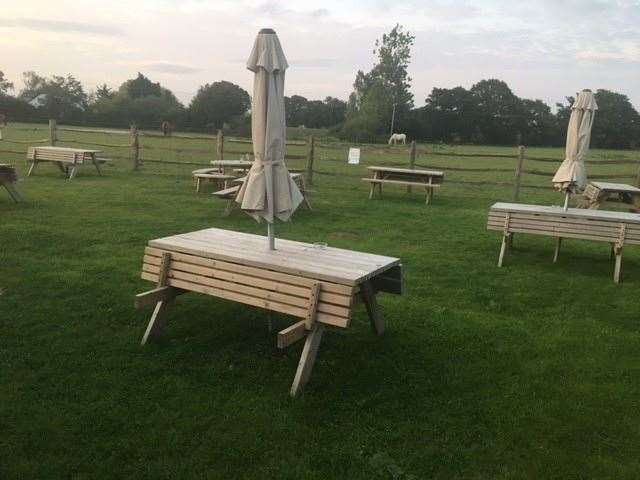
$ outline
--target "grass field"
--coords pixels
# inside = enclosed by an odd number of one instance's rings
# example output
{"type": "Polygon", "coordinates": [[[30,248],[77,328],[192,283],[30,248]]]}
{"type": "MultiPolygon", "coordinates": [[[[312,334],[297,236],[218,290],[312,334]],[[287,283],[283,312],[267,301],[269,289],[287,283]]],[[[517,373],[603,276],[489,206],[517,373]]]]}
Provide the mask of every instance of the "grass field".
{"type": "MultiPolygon", "coordinates": [[[[50,478],[401,479],[639,478],[640,474],[640,249],[626,249],[622,284],[614,286],[607,245],[567,240],[558,264],[551,264],[554,242],[550,238],[519,236],[504,268],[495,268],[500,237],[484,229],[488,207],[495,201],[512,199],[511,188],[452,183],[461,181],[513,181],[513,173],[452,173],[428,208],[422,194],[407,195],[402,188],[389,188],[382,200],[369,201],[364,166],[347,167],[344,147],[319,149],[311,199],[314,211],[299,210],[291,223],[276,226],[280,237],[400,257],[405,267],[405,295],[379,297],[388,328],[383,338],[372,335],[363,307],[357,307],[352,329],[325,334],[311,381],[299,399],[287,396],[302,345],[279,351],[261,310],[193,294],[179,298],[159,343],[142,348],[138,345],[151,311],[133,309],[133,295],[151,287],[139,278],[143,248],[149,239],[213,226],[258,233],[265,229],[240,212],[222,219],[223,203],[194,192],[189,166],[145,164],[139,172],[130,172],[127,159],[113,160],[100,178],[87,166],[69,183],[51,165],[43,165],[28,179],[23,156],[1,152],[27,147],[0,141],[0,161],[17,164],[25,203],[15,204],[0,190],[0,479],[50,478]]],[[[215,150],[211,140],[143,139],[142,157],[207,162],[214,154],[173,154],[165,148],[215,150]]],[[[432,157],[421,152],[417,164],[513,168],[514,160],[432,157]]],[[[363,151],[364,165],[406,162],[407,149],[367,146],[363,151]]],[[[521,202],[559,205],[563,198],[552,190],[523,189],[521,202]]],[[[127,137],[62,132],[60,138],[82,142],[126,143],[127,137]]],[[[46,137],[46,131],[6,131],[3,138],[24,141],[46,137]]],[[[638,152],[594,151],[591,159],[638,159],[638,152]]],[[[452,151],[512,153],[514,148],[456,147],[452,151]]],[[[560,149],[530,149],[531,154],[562,158],[560,149]]],[[[276,330],[292,323],[285,315],[275,315],[276,330]]],[[[547,177],[531,177],[523,183],[545,185],[547,177]]],[[[126,157],[127,148],[105,150],[126,157]]],[[[603,173],[613,168],[603,165],[591,169],[603,173]]],[[[632,165],[614,172],[636,173],[632,165]]]]}

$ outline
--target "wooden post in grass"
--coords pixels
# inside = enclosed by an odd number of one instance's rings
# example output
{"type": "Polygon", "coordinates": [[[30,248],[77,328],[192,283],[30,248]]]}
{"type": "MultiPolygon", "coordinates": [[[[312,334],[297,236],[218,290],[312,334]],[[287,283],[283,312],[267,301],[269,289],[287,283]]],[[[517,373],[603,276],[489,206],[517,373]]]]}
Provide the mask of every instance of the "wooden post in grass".
{"type": "Polygon", "coordinates": [[[637,187],[640,187],[640,158],[638,161],[638,164],[636,176],[636,181],[635,183],[637,187]]]}
{"type": "Polygon", "coordinates": [[[56,133],[57,121],[54,119],[49,119],[49,141],[51,146],[55,146],[57,138],[56,133]]]}
{"type": "Polygon", "coordinates": [[[130,127],[131,145],[132,165],[133,171],[138,170],[139,166],[139,135],[137,127],[134,123],[130,127]]]}
{"type": "MultiPolygon", "coordinates": [[[[410,169],[414,169],[415,167],[416,153],[416,144],[415,140],[413,141],[412,141],[410,146],[409,167],[410,169]]],[[[412,192],[412,188],[411,186],[407,186],[407,193],[411,193],[412,192]]]]}
{"type": "Polygon", "coordinates": [[[308,148],[307,156],[306,175],[306,180],[308,185],[313,185],[313,167],[315,151],[315,140],[313,135],[309,136],[307,144],[308,148]]]}
{"type": "Polygon", "coordinates": [[[217,133],[216,145],[217,151],[217,160],[223,160],[224,158],[224,135],[222,129],[219,129],[217,133]]]}
{"type": "Polygon", "coordinates": [[[519,195],[520,191],[521,183],[522,170],[525,156],[525,147],[521,145],[518,148],[518,152],[516,169],[515,173],[514,202],[519,202],[519,195]]]}

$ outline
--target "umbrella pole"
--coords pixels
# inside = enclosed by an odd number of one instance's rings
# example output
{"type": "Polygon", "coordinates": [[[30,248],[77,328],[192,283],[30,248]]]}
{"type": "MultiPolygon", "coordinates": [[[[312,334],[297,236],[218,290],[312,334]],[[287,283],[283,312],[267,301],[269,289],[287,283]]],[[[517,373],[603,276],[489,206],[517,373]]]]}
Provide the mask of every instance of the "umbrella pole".
{"type": "Polygon", "coordinates": [[[568,210],[570,194],[568,190],[565,194],[564,210],[566,211],[568,210]]]}
{"type": "Polygon", "coordinates": [[[268,246],[269,250],[275,250],[274,226],[274,224],[269,222],[267,223],[268,229],[268,246]]]}

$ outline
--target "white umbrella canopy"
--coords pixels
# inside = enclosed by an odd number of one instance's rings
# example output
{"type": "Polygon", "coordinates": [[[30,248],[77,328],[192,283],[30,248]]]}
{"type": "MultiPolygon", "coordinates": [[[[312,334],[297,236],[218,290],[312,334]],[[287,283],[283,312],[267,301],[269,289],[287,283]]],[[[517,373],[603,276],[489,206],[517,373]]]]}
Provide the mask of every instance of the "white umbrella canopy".
{"type": "Polygon", "coordinates": [[[552,179],[555,187],[566,193],[565,209],[568,205],[569,194],[581,192],[586,187],[587,177],[584,162],[589,150],[592,127],[597,106],[594,95],[590,90],[584,90],[578,94],[571,108],[572,109],[567,131],[565,159],[552,179]]]}
{"type": "Polygon", "coordinates": [[[274,249],[273,232],[273,224],[276,218],[286,222],[304,199],[288,171],[284,162],[286,129],[284,99],[285,72],[288,65],[278,38],[273,29],[262,29],[257,36],[246,67],[254,73],[254,84],[252,102],[252,138],[254,154],[254,162],[235,199],[244,211],[258,221],[265,220],[269,223],[269,248],[274,249]]]}

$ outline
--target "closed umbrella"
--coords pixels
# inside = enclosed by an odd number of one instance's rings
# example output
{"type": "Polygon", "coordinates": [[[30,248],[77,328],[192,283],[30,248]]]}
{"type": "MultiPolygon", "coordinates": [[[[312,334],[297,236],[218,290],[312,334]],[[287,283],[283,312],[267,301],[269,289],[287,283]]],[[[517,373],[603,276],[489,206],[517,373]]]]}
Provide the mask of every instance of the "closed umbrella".
{"type": "Polygon", "coordinates": [[[583,191],[587,182],[586,171],[584,161],[589,150],[590,141],[595,112],[598,108],[593,93],[586,89],[579,93],[571,108],[571,113],[567,131],[566,149],[565,158],[552,180],[554,186],[565,193],[565,200],[564,209],[568,209],[569,195],[583,191]]]}
{"type": "Polygon", "coordinates": [[[246,67],[254,73],[254,84],[252,102],[252,139],[254,155],[254,162],[235,199],[243,210],[259,222],[263,219],[268,223],[268,245],[271,250],[275,249],[273,224],[276,218],[286,222],[303,200],[303,196],[289,174],[284,162],[286,125],[285,121],[284,92],[285,73],[288,65],[278,38],[273,29],[262,29],[257,36],[246,67]]]}

